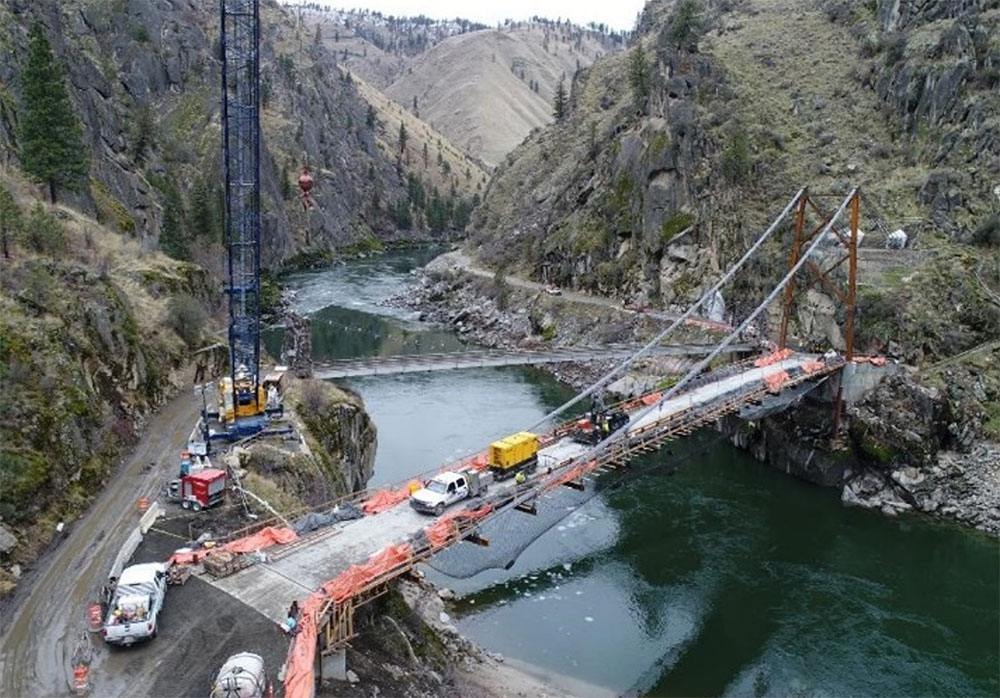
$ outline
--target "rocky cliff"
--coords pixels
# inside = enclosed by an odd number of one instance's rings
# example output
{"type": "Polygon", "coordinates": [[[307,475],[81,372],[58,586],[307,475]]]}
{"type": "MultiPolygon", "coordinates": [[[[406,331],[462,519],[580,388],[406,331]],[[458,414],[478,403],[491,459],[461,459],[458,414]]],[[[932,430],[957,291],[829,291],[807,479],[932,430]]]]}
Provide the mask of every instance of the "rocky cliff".
{"type": "Polygon", "coordinates": [[[286,412],[298,424],[302,437],[302,448],[292,450],[263,442],[251,446],[239,460],[248,473],[246,485],[284,514],[327,503],[352,492],[363,490],[373,473],[377,441],[377,430],[358,395],[319,380],[305,379],[295,381],[287,387],[285,396],[286,412]]]}
{"type": "Polygon", "coordinates": [[[189,379],[189,351],[205,342],[208,313],[221,307],[222,297],[205,269],[142,248],[138,240],[126,239],[68,207],[48,207],[29,195],[30,185],[17,178],[0,177],[3,193],[14,192],[3,205],[3,223],[9,256],[0,257],[0,380],[4,395],[0,410],[0,521],[15,536],[0,548],[3,563],[26,563],[49,542],[57,522],[72,520],[100,490],[125,450],[132,444],[154,410],[189,379]]]}
{"type": "MultiPolygon", "coordinates": [[[[802,185],[817,193],[842,193],[850,183],[862,187],[862,304],[863,349],[884,350],[892,339],[907,358],[940,358],[990,339],[997,326],[996,304],[974,279],[975,260],[1000,242],[1000,225],[994,217],[1000,203],[987,172],[996,170],[997,89],[991,88],[996,60],[996,3],[924,3],[920,11],[898,9],[899,3],[831,3],[765,0],[737,3],[658,0],[647,4],[633,44],[625,53],[604,58],[574,80],[566,118],[531,136],[500,166],[472,223],[470,244],[482,263],[564,285],[645,302],[682,305],[698,297],[802,185]],[[888,231],[903,226],[920,252],[899,252],[897,264],[863,264],[882,251],[888,231]],[[945,343],[921,328],[948,324],[959,320],[945,343]],[[930,295],[914,291],[917,286],[934,289],[930,295]]],[[[724,291],[730,311],[754,306],[787,262],[787,232],[724,291]]],[[[800,300],[793,333],[827,342],[830,321],[839,321],[830,297],[818,290],[800,300]]]]}
{"type": "Polygon", "coordinates": [[[995,0],[956,2],[937,1],[914,3],[886,0],[872,4],[842,0],[827,0],[824,4],[831,21],[848,27],[857,41],[860,57],[855,77],[862,87],[875,93],[884,107],[882,111],[894,139],[901,143],[908,161],[922,167],[917,197],[935,227],[964,242],[987,233],[980,228],[1000,207],[995,175],[1000,163],[1000,3],[995,0]]]}
{"type": "MultiPolygon", "coordinates": [[[[13,0],[0,7],[2,52],[0,63],[0,164],[17,166],[22,58],[26,52],[28,27],[40,21],[59,61],[65,67],[70,96],[82,121],[93,160],[87,188],[67,201],[122,232],[152,244],[159,238],[168,208],[179,220],[192,259],[221,272],[221,175],[218,14],[214,6],[188,0],[85,0],[34,2],[13,0]]],[[[369,107],[348,74],[339,69],[333,53],[314,41],[309,29],[290,10],[265,0],[261,9],[262,249],[264,266],[276,266],[305,248],[369,249],[401,234],[389,204],[404,198],[408,168],[377,147],[377,123],[369,118],[369,107]],[[315,208],[304,212],[295,183],[302,165],[313,167],[315,208]]],[[[403,237],[426,233],[425,226],[413,226],[403,237]]]]}

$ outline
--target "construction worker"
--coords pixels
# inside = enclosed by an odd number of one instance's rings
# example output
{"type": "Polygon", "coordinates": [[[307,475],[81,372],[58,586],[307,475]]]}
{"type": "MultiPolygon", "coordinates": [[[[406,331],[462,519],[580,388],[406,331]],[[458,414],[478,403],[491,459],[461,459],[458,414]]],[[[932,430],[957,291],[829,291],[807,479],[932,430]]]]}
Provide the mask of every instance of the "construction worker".
{"type": "Polygon", "coordinates": [[[526,476],[523,470],[517,473],[515,477],[515,484],[519,487],[524,484],[525,484],[526,480],[526,476]]]}

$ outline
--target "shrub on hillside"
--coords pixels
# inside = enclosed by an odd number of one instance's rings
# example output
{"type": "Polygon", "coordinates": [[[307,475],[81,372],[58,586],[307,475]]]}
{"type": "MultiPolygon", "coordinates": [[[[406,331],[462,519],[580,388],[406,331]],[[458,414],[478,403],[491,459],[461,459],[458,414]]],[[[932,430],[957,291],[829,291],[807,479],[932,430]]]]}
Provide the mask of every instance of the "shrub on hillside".
{"type": "Polygon", "coordinates": [[[168,324],[185,342],[189,346],[194,346],[198,341],[208,318],[206,313],[199,302],[193,297],[185,294],[171,298],[168,304],[168,324]]]}
{"type": "Polygon", "coordinates": [[[973,242],[978,245],[990,247],[1000,247],[1000,214],[991,214],[984,219],[978,226],[973,234],[973,242]]]}
{"type": "Polygon", "coordinates": [[[40,254],[46,254],[54,256],[64,251],[66,243],[64,229],[55,216],[46,210],[40,203],[36,203],[32,208],[28,219],[24,227],[25,240],[29,247],[40,254]]]}

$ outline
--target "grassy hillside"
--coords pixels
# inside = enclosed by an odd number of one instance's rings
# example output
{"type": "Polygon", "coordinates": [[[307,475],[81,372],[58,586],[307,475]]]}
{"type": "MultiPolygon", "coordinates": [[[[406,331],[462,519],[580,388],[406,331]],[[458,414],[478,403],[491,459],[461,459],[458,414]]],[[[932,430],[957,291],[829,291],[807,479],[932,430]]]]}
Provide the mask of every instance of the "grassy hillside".
{"type": "Polygon", "coordinates": [[[2,557],[5,563],[28,561],[52,537],[56,522],[74,518],[98,491],[151,412],[185,381],[190,350],[206,341],[210,312],[221,309],[221,296],[207,271],[192,264],[173,260],[67,206],[50,206],[38,197],[36,188],[6,168],[0,168],[0,195],[8,256],[0,256],[0,379],[4,397],[0,410],[0,521],[18,537],[18,547],[2,557]]]}
{"type": "Polygon", "coordinates": [[[374,108],[377,122],[374,130],[376,141],[384,157],[399,161],[404,170],[417,176],[428,191],[436,188],[445,193],[454,191],[457,196],[470,200],[474,197],[481,197],[489,176],[482,165],[455,146],[444,136],[426,122],[387,97],[383,92],[354,77],[360,95],[374,108]],[[401,125],[406,130],[406,140],[402,147],[400,143],[401,125]]]}
{"type": "MultiPolygon", "coordinates": [[[[471,243],[483,263],[569,286],[590,289],[629,300],[682,305],[697,298],[801,186],[817,194],[844,194],[852,184],[862,187],[861,229],[867,233],[861,252],[860,334],[866,349],[886,351],[890,341],[905,358],[919,362],[966,349],[1000,331],[1000,318],[994,301],[1000,203],[988,178],[973,177],[961,188],[956,158],[965,158],[967,171],[980,172],[996,167],[1000,153],[992,72],[1000,57],[995,41],[998,13],[989,6],[979,13],[950,16],[946,7],[935,4],[932,17],[906,15],[904,26],[881,29],[887,4],[767,0],[723,4],[665,0],[647,4],[636,39],[625,53],[605,57],[574,80],[567,118],[530,136],[498,169],[472,222],[471,243]],[[888,232],[904,227],[914,250],[882,250],[888,232]],[[967,71],[949,101],[924,84],[945,84],[954,70],[967,71]],[[901,114],[889,81],[911,96],[910,111],[901,114]],[[939,148],[935,133],[947,133],[949,146],[939,148]],[[903,60],[908,79],[897,75],[903,60]]],[[[755,305],[787,264],[787,230],[725,294],[728,308],[739,313],[755,305]]],[[[844,320],[829,314],[833,304],[816,293],[799,299],[797,333],[844,320]]]]}
{"type": "Polygon", "coordinates": [[[600,55],[610,51],[602,35],[563,25],[558,27],[532,23],[516,23],[501,29],[476,31],[447,38],[410,62],[405,73],[401,75],[386,89],[386,93],[400,104],[412,110],[416,98],[416,110],[422,118],[444,134],[457,146],[492,168],[531,131],[552,121],[553,98],[558,82],[563,79],[567,88],[577,70],[587,67],[600,55]]]}

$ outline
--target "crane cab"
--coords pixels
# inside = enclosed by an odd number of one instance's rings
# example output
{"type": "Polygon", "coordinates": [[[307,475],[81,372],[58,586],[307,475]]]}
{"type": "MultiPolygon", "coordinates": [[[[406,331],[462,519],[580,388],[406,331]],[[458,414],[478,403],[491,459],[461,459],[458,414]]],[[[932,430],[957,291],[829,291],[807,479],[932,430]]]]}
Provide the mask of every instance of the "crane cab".
{"type": "Polygon", "coordinates": [[[247,370],[242,366],[236,371],[235,380],[228,376],[221,379],[219,385],[220,404],[219,409],[220,420],[226,423],[230,423],[240,418],[261,416],[265,413],[267,402],[267,394],[265,388],[261,385],[257,385],[255,396],[254,380],[247,370]]]}

